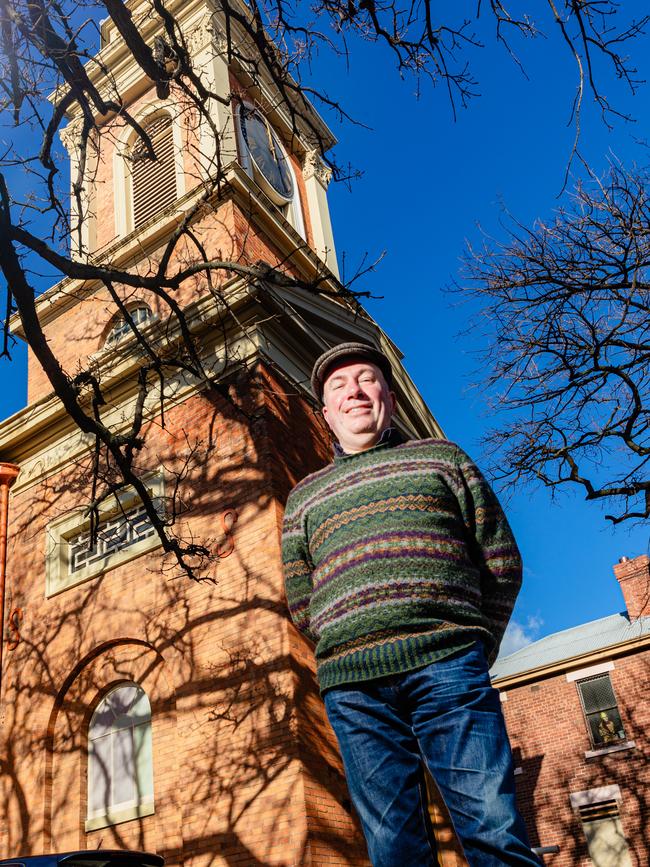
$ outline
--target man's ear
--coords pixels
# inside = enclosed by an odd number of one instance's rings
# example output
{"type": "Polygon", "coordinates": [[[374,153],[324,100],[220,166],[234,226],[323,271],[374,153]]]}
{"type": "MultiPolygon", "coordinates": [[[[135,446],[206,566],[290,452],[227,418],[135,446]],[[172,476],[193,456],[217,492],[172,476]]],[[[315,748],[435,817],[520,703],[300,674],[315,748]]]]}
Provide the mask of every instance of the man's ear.
{"type": "Polygon", "coordinates": [[[331,430],[332,428],[328,418],[328,412],[327,408],[324,404],[321,408],[321,413],[326,423],[330,429],[331,430]]]}
{"type": "Polygon", "coordinates": [[[396,409],[397,403],[396,395],[394,391],[390,391],[389,394],[390,394],[391,402],[391,415],[395,413],[396,409]]]}

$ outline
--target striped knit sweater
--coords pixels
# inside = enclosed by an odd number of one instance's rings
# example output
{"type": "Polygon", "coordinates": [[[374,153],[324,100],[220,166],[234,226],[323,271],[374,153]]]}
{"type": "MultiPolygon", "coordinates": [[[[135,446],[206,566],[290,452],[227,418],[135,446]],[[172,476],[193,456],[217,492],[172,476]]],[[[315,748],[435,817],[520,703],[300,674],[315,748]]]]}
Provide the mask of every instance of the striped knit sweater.
{"type": "Polygon", "coordinates": [[[320,690],[420,668],[481,638],[491,661],[495,656],[521,583],[521,561],[513,535],[495,495],[473,462],[454,443],[436,439],[402,442],[394,437],[362,453],[336,456],[333,463],[304,479],[291,492],[286,507],[283,536],[283,553],[286,593],[291,616],[298,629],[315,643],[320,690]]]}

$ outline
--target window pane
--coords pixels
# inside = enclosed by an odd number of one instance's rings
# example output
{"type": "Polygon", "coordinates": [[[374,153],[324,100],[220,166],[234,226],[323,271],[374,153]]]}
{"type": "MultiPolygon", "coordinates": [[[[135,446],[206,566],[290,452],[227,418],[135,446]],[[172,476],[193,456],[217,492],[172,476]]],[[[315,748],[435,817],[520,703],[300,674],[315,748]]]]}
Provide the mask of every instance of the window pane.
{"type": "Polygon", "coordinates": [[[113,805],[136,802],[135,765],[133,752],[133,735],[131,729],[121,729],[112,733],[114,750],[113,755],[113,805]]]}
{"type": "Polygon", "coordinates": [[[99,705],[92,718],[89,731],[89,738],[92,740],[108,733],[112,728],[114,720],[114,715],[108,702],[104,699],[99,705]]]}
{"type": "MultiPolygon", "coordinates": [[[[133,334],[131,327],[124,316],[119,316],[115,322],[105,341],[105,346],[110,346],[117,343],[123,338],[133,334]]],[[[135,326],[141,326],[149,320],[153,318],[153,312],[146,304],[129,310],[129,314],[135,326]]]]}
{"type": "Polygon", "coordinates": [[[594,745],[601,746],[616,743],[625,738],[625,735],[621,718],[617,708],[612,708],[606,711],[601,711],[587,716],[594,745]]]}
{"type": "Polygon", "coordinates": [[[88,796],[88,816],[106,815],[111,810],[153,801],[153,776],[151,718],[150,703],[144,690],[136,684],[124,684],[108,694],[99,705],[91,721],[89,733],[88,796]]]}
{"type": "Polygon", "coordinates": [[[89,760],[89,789],[88,798],[90,814],[104,813],[110,804],[111,746],[111,734],[93,740],[90,745],[89,760]]]}
{"type": "Polygon", "coordinates": [[[128,713],[131,707],[137,698],[141,688],[134,684],[129,684],[120,687],[111,692],[108,697],[111,707],[116,718],[128,713]]]}
{"type": "Polygon", "coordinates": [[[616,706],[616,701],[608,674],[603,676],[584,681],[579,683],[585,709],[587,714],[606,709],[616,706]]]}
{"type": "Polygon", "coordinates": [[[133,725],[138,725],[150,720],[151,718],[151,709],[149,700],[145,692],[141,689],[139,689],[139,693],[130,709],[129,715],[133,725]]]}

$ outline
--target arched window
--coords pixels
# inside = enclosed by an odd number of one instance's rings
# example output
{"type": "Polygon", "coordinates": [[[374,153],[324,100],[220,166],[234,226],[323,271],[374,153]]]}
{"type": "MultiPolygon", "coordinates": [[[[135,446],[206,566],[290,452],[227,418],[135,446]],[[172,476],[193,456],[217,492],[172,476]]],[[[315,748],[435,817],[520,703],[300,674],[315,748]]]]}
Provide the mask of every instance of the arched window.
{"type": "Polygon", "coordinates": [[[135,683],[119,685],[103,697],[92,716],[88,736],[88,813],[87,830],[153,813],[153,771],[150,703],[144,690],[135,683]]]}
{"type": "MultiPolygon", "coordinates": [[[[105,340],[105,347],[112,347],[125,337],[133,333],[130,325],[124,316],[120,314],[114,319],[113,324],[105,340]]],[[[129,314],[135,326],[141,326],[155,317],[149,305],[143,303],[129,309],[129,314]]]]}
{"type": "Polygon", "coordinates": [[[156,159],[151,159],[143,139],[138,138],[131,152],[131,177],[133,220],[133,227],[136,228],[174,202],[178,198],[176,179],[176,173],[172,119],[169,114],[165,113],[156,117],[144,127],[151,141],[156,159]]]}

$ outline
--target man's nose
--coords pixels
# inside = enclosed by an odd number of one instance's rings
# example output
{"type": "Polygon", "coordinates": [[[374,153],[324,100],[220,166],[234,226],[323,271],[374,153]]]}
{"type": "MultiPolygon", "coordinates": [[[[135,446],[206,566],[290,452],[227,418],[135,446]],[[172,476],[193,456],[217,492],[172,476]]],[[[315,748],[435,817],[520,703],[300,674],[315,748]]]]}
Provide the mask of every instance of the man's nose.
{"type": "Polygon", "coordinates": [[[348,382],[346,390],[346,397],[352,397],[365,396],[365,394],[360,383],[354,380],[348,382]]]}

